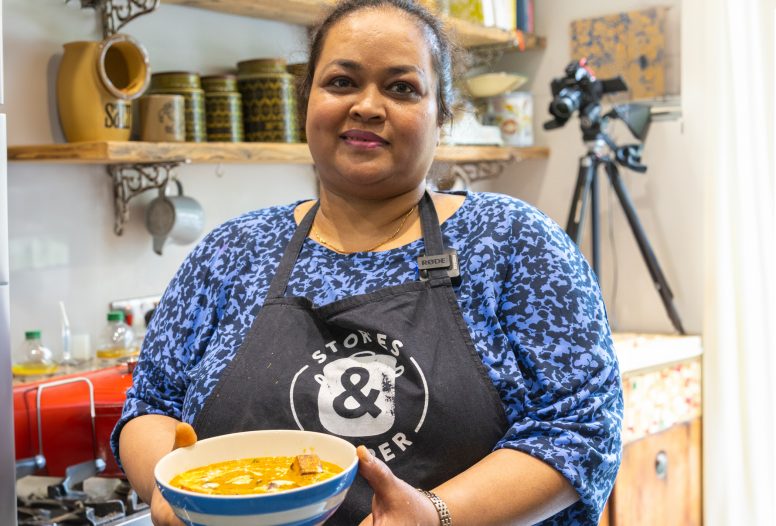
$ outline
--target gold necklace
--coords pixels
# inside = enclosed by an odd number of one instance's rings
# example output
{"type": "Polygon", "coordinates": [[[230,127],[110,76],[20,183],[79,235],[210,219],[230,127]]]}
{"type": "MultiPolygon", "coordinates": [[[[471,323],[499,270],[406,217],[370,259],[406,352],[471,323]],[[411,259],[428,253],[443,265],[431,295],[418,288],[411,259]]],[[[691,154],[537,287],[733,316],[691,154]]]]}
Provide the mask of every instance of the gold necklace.
{"type": "MultiPolygon", "coordinates": [[[[398,227],[390,236],[368,249],[364,250],[364,252],[371,252],[383,245],[395,239],[403,228],[407,220],[413,212],[417,209],[418,205],[416,204],[404,215],[398,227]]],[[[315,221],[312,226],[312,231],[319,243],[328,247],[337,252],[345,254],[349,252],[342,249],[325,240],[320,234],[319,230],[315,227],[315,221]]]]}

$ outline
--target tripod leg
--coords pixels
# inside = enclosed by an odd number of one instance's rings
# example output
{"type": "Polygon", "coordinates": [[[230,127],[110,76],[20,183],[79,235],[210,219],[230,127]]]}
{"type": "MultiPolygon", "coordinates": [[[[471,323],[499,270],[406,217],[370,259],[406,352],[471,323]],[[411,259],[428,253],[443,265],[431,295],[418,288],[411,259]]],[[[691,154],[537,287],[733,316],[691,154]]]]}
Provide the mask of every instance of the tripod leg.
{"type": "MultiPolygon", "coordinates": [[[[598,177],[597,170],[594,170],[590,181],[591,223],[591,237],[592,259],[592,266],[595,273],[600,279],[600,252],[599,229],[599,209],[598,186],[598,177]]],[[[597,168],[597,164],[593,165],[597,168]]]]}
{"type": "Polygon", "coordinates": [[[624,211],[656,288],[660,295],[667,313],[675,329],[681,334],[685,334],[679,315],[673,303],[673,294],[653,252],[646,235],[641,225],[632,202],[626,190],[614,161],[605,162],[606,172],[624,211]]]}
{"type": "Polygon", "coordinates": [[[578,177],[568,217],[566,231],[570,238],[578,245],[581,243],[581,233],[585,215],[587,200],[587,196],[597,165],[593,155],[589,154],[580,158],[579,163],[578,177]]]}

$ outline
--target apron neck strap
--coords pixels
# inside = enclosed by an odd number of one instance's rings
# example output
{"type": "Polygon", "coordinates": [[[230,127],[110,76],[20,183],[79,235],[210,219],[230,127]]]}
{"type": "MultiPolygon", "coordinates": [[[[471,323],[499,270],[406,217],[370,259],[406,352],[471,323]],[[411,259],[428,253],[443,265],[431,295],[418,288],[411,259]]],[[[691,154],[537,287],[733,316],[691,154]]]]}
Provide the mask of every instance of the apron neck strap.
{"type": "Polygon", "coordinates": [[[430,193],[426,190],[419,204],[419,213],[421,221],[421,226],[426,256],[433,256],[443,254],[444,248],[441,229],[436,209],[430,193]]]}
{"type": "Polygon", "coordinates": [[[267,298],[274,298],[284,296],[287,284],[296,261],[306,238],[310,231],[321,201],[317,201],[306,214],[297,227],[285,250],[277,270],[271,282],[267,298]]]}
{"type": "MultiPolygon", "coordinates": [[[[285,250],[277,270],[272,280],[268,293],[268,298],[275,298],[284,296],[290,276],[305,240],[310,231],[320,204],[319,200],[311,207],[297,227],[285,250]]],[[[444,251],[441,229],[436,210],[429,192],[425,191],[419,203],[419,211],[426,256],[441,255],[444,251]]]]}

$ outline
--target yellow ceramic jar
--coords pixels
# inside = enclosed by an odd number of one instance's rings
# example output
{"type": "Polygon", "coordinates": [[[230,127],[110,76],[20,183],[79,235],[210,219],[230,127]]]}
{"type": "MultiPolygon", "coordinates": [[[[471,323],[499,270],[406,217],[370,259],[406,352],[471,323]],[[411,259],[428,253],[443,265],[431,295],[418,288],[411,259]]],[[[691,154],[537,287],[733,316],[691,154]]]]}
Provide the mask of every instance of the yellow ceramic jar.
{"type": "Polygon", "coordinates": [[[143,94],[150,78],[150,66],[147,52],[141,44],[128,35],[116,34],[101,41],[83,41],[66,43],[57,78],[57,96],[59,117],[67,142],[108,140],[117,141],[129,141],[131,122],[131,101],[143,94]]]}

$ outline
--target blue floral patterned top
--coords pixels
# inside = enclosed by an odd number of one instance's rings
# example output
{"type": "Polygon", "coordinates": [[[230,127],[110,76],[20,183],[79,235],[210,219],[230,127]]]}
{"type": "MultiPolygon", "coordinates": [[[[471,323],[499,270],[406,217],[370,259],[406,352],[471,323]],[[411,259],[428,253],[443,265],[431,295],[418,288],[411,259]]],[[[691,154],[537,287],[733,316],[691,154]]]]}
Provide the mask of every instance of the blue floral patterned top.
{"type": "MultiPolygon", "coordinates": [[[[468,193],[462,207],[441,225],[446,244],[458,250],[462,279],[455,292],[476,349],[503,403],[510,427],[494,448],[513,448],[533,455],[561,472],[579,493],[581,500],[543,523],[555,525],[596,524],[613,484],[621,457],[622,396],[618,366],[603,303],[596,278],[575,245],[558,225],[534,208],[514,198],[491,193],[468,193]]],[[[191,423],[218,382],[220,374],[235,355],[261,307],[285,247],[295,229],[294,204],[249,212],[214,229],[188,256],[169,285],[149,327],[122,416],[112,436],[112,448],[118,459],[118,436],[125,422],[142,414],[163,414],[191,423]]],[[[418,279],[415,259],[423,251],[422,239],[393,250],[373,253],[338,254],[307,238],[291,275],[286,294],[307,297],[317,305],[418,279]]]]}

